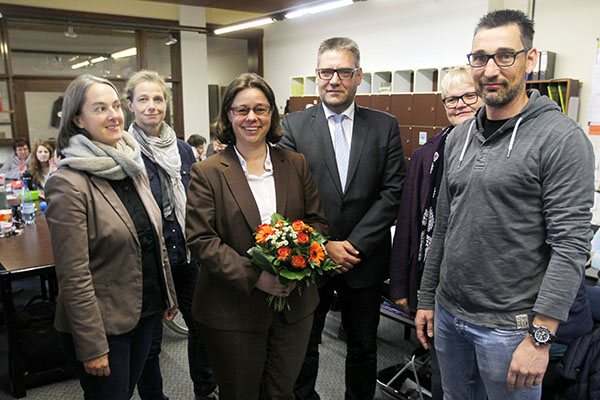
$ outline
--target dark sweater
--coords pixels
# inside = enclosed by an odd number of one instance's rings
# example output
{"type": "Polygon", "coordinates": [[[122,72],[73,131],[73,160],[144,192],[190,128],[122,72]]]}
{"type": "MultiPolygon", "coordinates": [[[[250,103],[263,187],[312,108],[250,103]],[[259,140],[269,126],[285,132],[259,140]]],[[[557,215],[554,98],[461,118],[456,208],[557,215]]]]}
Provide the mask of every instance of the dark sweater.
{"type": "Polygon", "coordinates": [[[141,318],[156,313],[161,312],[166,308],[161,291],[161,287],[158,268],[158,264],[157,243],[149,217],[137,192],[131,179],[128,177],[119,181],[108,180],[111,186],[127,210],[135,226],[142,253],[142,284],[143,288],[142,307],[141,318]]]}

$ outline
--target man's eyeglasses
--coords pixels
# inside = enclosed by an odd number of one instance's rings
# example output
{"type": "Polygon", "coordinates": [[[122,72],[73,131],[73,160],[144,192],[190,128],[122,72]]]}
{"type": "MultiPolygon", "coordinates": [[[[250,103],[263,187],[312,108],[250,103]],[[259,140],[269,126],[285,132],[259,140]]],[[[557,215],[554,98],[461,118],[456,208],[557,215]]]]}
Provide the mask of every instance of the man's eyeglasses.
{"type": "Polygon", "coordinates": [[[463,99],[462,100],[466,105],[470,105],[475,104],[478,100],[478,96],[476,92],[469,92],[459,96],[449,96],[441,100],[446,108],[451,109],[458,107],[459,100],[463,99]]]}
{"type": "Polygon", "coordinates": [[[231,112],[235,115],[238,116],[246,116],[250,113],[251,109],[253,111],[255,115],[262,116],[267,115],[271,110],[271,106],[266,106],[260,105],[253,108],[245,107],[230,107],[231,112]]]}
{"type": "Polygon", "coordinates": [[[337,69],[327,68],[321,68],[317,70],[319,78],[324,80],[328,80],[332,79],[335,73],[337,73],[340,80],[350,80],[353,76],[356,71],[358,71],[358,68],[341,68],[337,69]]]}
{"type": "Polygon", "coordinates": [[[509,67],[515,64],[515,60],[517,55],[521,53],[525,53],[530,49],[525,48],[519,51],[504,51],[493,54],[475,53],[471,53],[467,55],[469,66],[476,68],[481,68],[486,66],[490,58],[492,58],[498,67],[509,67]]]}

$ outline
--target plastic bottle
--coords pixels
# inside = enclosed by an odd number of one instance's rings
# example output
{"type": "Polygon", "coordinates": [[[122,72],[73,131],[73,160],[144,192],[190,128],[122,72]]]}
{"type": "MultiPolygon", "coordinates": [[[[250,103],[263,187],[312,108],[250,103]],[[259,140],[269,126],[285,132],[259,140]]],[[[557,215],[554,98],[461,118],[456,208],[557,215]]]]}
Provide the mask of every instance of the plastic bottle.
{"type": "Polygon", "coordinates": [[[0,180],[0,209],[7,209],[9,208],[7,198],[7,194],[6,192],[4,183],[4,179],[0,180]]]}
{"type": "Polygon", "coordinates": [[[35,221],[35,205],[32,198],[27,181],[23,181],[23,184],[21,196],[21,210],[25,224],[33,224],[35,221]]]}

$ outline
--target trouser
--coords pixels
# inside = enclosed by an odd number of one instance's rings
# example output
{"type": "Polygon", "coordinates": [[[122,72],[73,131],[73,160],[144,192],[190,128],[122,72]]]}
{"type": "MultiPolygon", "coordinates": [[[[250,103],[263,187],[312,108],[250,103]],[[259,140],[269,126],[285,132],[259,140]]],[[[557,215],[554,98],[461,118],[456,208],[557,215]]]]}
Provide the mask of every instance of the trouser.
{"type": "Polygon", "coordinates": [[[287,323],[282,312],[275,312],[271,325],[262,331],[227,331],[201,325],[208,353],[219,387],[219,400],[294,400],[293,390],[294,383],[299,373],[306,350],[313,319],[313,314],[297,322],[287,323]]]}
{"type": "Polygon", "coordinates": [[[84,400],[126,400],[130,399],[140,375],[150,348],[152,333],[156,325],[162,324],[162,313],[157,313],[146,317],[141,318],[133,330],[125,334],[107,336],[109,351],[108,355],[110,375],[106,376],[96,376],[86,373],[82,362],[77,360],[72,335],[67,333],[59,332],[59,342],[72,368],[78,377],[84,392],[84,400]]]}
{"type": "MultiPolygon", "coordinates": [[[[179,309],[188,328],[188,355],[189,369],[194,388],[194,393],[199,396],[204,396],[213,392],[216,388],[216,382],[213,375],[204,346],[200,326],[192,316],[192,303],[199,270],[196,262],[173,266],[171,270],[177,297],[179,309]]],[[[152,345],[140,379],[138,383],[138,392],[142,400],[161,400],[165,398],[163,391],[163,384],[159,360],[163,331],[163,325],[155,327],[152,338],[152,345]]]]}
{"type": "Polygon", "coordinates": [[[526,400],[541,399],[541,386],[526,387],[510,392],[507,385],[507,375],[514,351],[523,340],[527,334],[526,330],[507,330],[487,328],[470,323],[455,317],[437,302],[435,308],[434,327],[435,347],[441,373],[444,396],[444,400],[486,400],[486,395],[488,400],[526,400]]]}
{"type": "Polygon", "coordinates": [[[324,328],[326,316],[333,300],[335,290],[338,296],[341,308],[342,325],[346,333],[347,350],[345,368],[345,399],[372,399],[375,393],[377,370],[377,330],[380,316],[379,312],[382,284],[370,287],[357,289],[350,288],[341,274],[329,280],[323,287],[319,288],[320,302],[315,312],[315,316],[305,360],[294,388],[295,398],[301,400],[311,400],[320,399],[315,389],[318,372],[319,360],[318,346],[321,341],[322,332],[324,328]]]}

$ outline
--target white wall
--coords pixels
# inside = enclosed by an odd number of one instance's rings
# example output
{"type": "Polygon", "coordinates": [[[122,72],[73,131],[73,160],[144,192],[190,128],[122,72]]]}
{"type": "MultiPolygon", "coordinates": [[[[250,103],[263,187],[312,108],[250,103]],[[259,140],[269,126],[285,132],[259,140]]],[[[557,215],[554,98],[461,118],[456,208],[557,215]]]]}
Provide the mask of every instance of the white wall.
{"type": "Polygon", "coordinates": [[[220,37],[207,37],[208,73],[208,84],[217,84],[220,86],[227,86],[233,78],[240,74],[248,71],[248,61],[247,40],[243,39],[236,39],[220,37]]]}
{"type": "MultiPolygon", "coordinates": [[[[203,135],[209,140],[209,130],[208,83],[207,51],[206,36],[193,32],[181,32],[181,49],[183,90],[184,122],[185,138],[195,133],[203,135]]],[[[205,11],[204,7],[180,6],[180,25],[205,27],[205,11]]]]}
{"type": "MultiPolygon", "coordinates": [[[[555,77],[561,77],[577,79],[583,83],[580,92],[580,107],[578,120],[584,131],[588,132],[588,113],[592,82],[592,77],[597,39],[600,35],[600,0],[571,0],[567,3],[563,0],[545,0],[536,2],[535,17],[535,28],[536,32],[534,43],[538,49],[557,52],[556,61],[555,77]]],[[[600,136],[589,136],[595,146],[597,165],[600,158],[600,136]]]]}
{"type": "Polygon", "coordinates": [[[477,21],[488,9],[487,1],[475,0],[368,0],[343,8],[319,14],[276,23],[264,28],[265,77],[275,91],[280,112],[290,94],[290,77],[313,75],[316,64],[316,54],[321,41],[332,36],[348,36],[357,42],[361,50],[361,66],[365,72],[449,66],[466,63],[466,55],[469,51],[474,27],[477,21]]]}

